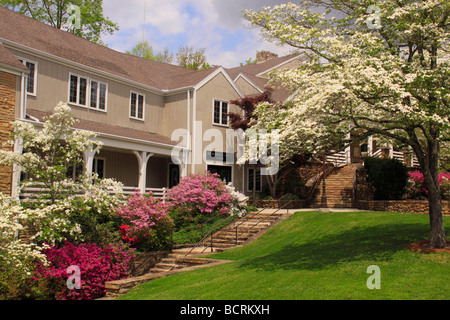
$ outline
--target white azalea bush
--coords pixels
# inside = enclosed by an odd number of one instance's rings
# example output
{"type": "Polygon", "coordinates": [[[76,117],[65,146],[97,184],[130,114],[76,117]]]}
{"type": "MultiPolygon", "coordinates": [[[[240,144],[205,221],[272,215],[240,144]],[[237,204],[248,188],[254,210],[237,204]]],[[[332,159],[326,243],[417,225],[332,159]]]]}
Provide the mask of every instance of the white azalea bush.
{"type": "Polygon", "coordinates": [[[226,188],[228,192],[231,196],[231,202],[230,200],[231,206],[230,213],[231,215],[235,215],[239,217],[243,217],[247,212],[246,208],[247,206],[247,202],[249,199],[249,197],[242,193],[237,191],[236,190],[232,183],[226,184],[226,188]]]}

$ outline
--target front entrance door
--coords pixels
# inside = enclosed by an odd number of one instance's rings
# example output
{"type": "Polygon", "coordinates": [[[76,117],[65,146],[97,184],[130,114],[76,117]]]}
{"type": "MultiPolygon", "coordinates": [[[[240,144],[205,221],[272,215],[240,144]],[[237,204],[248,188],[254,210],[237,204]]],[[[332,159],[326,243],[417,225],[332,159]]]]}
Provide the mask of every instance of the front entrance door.
{"type": "Polygon", "coordinates": [[[220,177],[223,180],[227,183],[233,182],[232,181],[232,168],[228,166],[222,166],[208,165],[207,170],[212,173],[217,173],[220,177]]]}
{"type": "Polygon", "coordinates": [[[180,181],[180,170],[179,166],[174,164],[170,164],[169,169],[169,187],[170,189],[178,185],[180,181]]]}

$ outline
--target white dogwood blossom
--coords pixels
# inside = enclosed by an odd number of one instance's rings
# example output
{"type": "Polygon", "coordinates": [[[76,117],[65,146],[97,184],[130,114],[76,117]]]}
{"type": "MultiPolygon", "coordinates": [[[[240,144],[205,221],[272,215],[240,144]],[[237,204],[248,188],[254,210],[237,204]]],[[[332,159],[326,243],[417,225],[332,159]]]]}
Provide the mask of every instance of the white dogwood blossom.
{"type": "MultiPolygon", "coordinates": [[[[430,194],[431,243],[439,248],[445,245],[437,170],[439,144],[450,140],[449,42],[449,21],[450,3],[446,0],[359,1],[341,0],[322,0],[318,1],[301,1],[299,5],[289,3],[258,11],[246,10],[243,15],[255,25],[260,26],[262,34],[268,39],[293,46],[308,56],[310,60],[297,69],[272,73],[272,84],[281,84],[292,91],[293,97],[288,111],[270,121],[282,124],[295,138],[297,132],[308,132],[324,145],[328,144],[333,134],[340,135],[356,128],[361,135],[378,135],[412,149],[420,162],[430,194]],[[330,19],[326,14],[316,13],[311,9],[315,3],[340,13],[339,18],[330,19]]],[[[298,144],[309,145],[304,135],[298,135],[298,144]]]]}

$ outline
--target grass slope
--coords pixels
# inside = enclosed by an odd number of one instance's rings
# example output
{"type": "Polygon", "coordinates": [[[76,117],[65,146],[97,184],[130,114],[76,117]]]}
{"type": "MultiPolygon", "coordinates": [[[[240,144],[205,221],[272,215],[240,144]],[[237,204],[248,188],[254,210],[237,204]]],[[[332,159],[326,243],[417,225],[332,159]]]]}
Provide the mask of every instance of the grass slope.
{"type": "MultiPolygon", "coordinates": [[[[300,212],[268,231],[265,235],[249,245],[208,256],[219,259],[235,260],[231,263],[178,274],[148,282],[134,289],[119,299],[128,300],[294,300],[391,299],[395,300],[404,299],[413,300],[450,299],[450,253],[422,254],[408,251],[404,249],[407,244],[429,238],[429,225],[428,216],[423,215],[371,212],[334,213],[312,212],[300,212]],[[367,274],[367,268],[372,265],[380,266],[381,273],[381,290],[368,290],[366,283],[371,274],[367,274]]],[[[443,217],[447,231],[450,225],[450,217],[443,217]]]]}

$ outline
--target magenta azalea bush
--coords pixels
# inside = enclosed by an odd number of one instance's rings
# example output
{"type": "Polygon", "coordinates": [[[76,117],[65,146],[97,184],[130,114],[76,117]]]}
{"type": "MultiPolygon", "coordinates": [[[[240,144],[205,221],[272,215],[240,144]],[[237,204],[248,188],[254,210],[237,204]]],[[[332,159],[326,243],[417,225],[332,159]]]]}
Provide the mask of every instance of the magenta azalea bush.
{"type": "MultiPolygon", "coordinates": [[[[408,198],[428,197],[428,191],[425,185],[424,178],[423,174],[418,170],[409,173],[409,183],[408,198]]],[[[441,190],[442,197],[445,199],[450,199],[449,195],[450,189],[450,173],[446,172],[443,172],[438,174],[439,183],[441,190]]]]}
{"type": "Polygon", "coordinates": [[[102,247],[92,244],[85,244],[77,245],[70,243],[66,243],[60,247],[53,247],[42,252],[47,256],[49,264],[47,267],[39,264],[35,270],[34,280],[40,282],[46,282],[47,290],[52,291],[56,299],[61,300],[91,300],[99,298],[105,295],[106,291],[104,282],[122,279],[128,277],[128,266],[130,262],[134,257],[134,250],[124,245],[112,244],[102,247]],[[67,285],[67,280],[73,274],[66,272],[70,266],[76,266],[80,268],[81,289],[69,289],[67,285]]]}
{"type": "Polygon", "coordinates": [[[232,194],[227,190],[225,182],[220,179],[219,175],[206,172],[205,175],[198,174],[184,177],[177,186],[168,191],[167,198],[171,208],[171,215],[174,219],[177,226],[181,226],[187,223],[200,223],[206,220],[213,215],[225,215],[230,213],[232,202],[232,194]]]}
{"type": "Polygon", "coordinates": [[[126,204],[119,207],[115,214],[124,220],[124,224],[119,228],[122,235],[122,240],[129,243],[135,247],[142,250],[157,249],[166,243],[172,231],[173,226],[173,222],[169,215],[169,205],[152,196],[151,193],[144,195],[135,192],[128,200],[126,204]]]}

